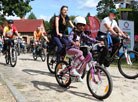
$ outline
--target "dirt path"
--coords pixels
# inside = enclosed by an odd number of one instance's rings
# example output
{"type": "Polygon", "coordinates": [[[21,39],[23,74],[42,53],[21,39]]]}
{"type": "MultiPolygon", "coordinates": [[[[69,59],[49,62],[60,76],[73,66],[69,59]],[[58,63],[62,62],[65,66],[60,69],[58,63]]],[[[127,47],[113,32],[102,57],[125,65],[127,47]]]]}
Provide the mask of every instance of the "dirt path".
{"type": "MultiPolygon", "coordinates": [[[[13,82],[14,86],[22,93],[27,100],[29,102],[76,102],[101,102],[93,97],[92,96],[89,91],[86,84],[86,78],[84,78],[84,84],[80,83],[72,83],[69,89],[65,89],[60,87],[57,83],[54,76],[48,71],[46,63],[41,61],[40,58],[36,61],[34,61],[31,54],[26,54],[18,57],[18,60],[17,65],[15,68],[5,65],[4,57],[2,55],[0,58],[0,72],[2,72],[6,78],[12,82],[13,82]]],[[[104,100],[104,102],[137,102],[138,98],[138,79],[134,80],[129,80],[120,75],[117,68],[111,68],[109,69],[113,79],[113,91],[111,95],[108,99],[104,100]]]]}
{"type": "Polygon", "coordinates": [[[14,98],[9,90],[6,85],[4,81],[3,83],[3,79],[2,81],[1,77],[0,75],[0,102],[16,102],[14,98]]]}

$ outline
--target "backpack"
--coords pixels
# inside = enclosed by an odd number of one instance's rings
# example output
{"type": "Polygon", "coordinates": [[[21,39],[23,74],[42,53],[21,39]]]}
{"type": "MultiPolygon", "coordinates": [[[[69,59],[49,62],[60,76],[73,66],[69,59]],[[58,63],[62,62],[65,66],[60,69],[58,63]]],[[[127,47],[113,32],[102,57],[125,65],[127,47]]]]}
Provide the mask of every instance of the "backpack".
{"type": "Polygon", "coordinates": [[[59,17],[60,19],[60,16],[56,16],[54,15],[51,20],[50,22],[52,30],[53,29],[55,29],[55,21],[56,17],[59,17]]]}

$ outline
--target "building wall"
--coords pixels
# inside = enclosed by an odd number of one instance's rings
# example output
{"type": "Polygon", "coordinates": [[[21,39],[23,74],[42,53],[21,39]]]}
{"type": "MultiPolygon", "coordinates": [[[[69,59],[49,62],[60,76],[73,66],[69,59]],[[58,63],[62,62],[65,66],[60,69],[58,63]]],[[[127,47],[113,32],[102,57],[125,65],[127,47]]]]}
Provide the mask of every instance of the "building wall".
{"type": "Polygon", "coordinates": [[[25,38],[27,44],[29,44],[31,39],[33,39],[33,32],[22,33],[20,32],[22,37],[25,38]]]}

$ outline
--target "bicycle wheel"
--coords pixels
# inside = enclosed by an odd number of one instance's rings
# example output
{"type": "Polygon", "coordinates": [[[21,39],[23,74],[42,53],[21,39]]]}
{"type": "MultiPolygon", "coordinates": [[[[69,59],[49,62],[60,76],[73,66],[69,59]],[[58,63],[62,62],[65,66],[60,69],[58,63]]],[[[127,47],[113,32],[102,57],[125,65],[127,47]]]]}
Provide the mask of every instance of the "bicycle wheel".
{"type": "Polygon", "coordinates": [[[105,69],[99,66],[95,66],[94,70],[92,67],[88,72],[87,77],[87,85],[89,90],[94,97],[101,100],[105,99],[109,97],[112,91],[113,85],[113,83],[110,75],[108,71],[105,69]]]}
{"type": "Polygon", "coordinates": [[[33,54],[33,59],[36,60],[37,60],[37,56],[36,52],[34,53],[33,54]]]}
{"type": "Polygon", "coordinates": [[[64,69],[68,67],[68,63],[64,61],[59,61],[61,62],[57,63],[55,70],[55,76],[58,83],[61,87],[63,87],[67,88],[71,83],[71,79],[69,74],[69,70],[67,69],[68,70],[64,69]]]}
{"type": "Polygon", "coordinates": [[[12,67],[16,67],[15,66],[17,62],[17,51],[13,48],[11,46],[10,51],[10,64],[12,67]]]}
{"type": "Polygon", "coordinates": [[[46,60],[46,56],[45,51],[46,50],[42,49],[41,54],[41,60],[44,62],[46,60]]]}
{"type": "Polygon", "coordinates": [[[6,50],[5,60],[7,65],[8,63],[9,65],[10,59],[8,52],[6,50]]]}
{"type": "Polygon", "coordinates": [[[55,72],[55,67],[57,63],[55,54],[47,54],[47,65],[50,72],[54,74],[55,72]]]}
{"type": "Polygon", "coordinates": [[[120,56],[120,57],[118,61],[118,68],[120,73],[126,78],[130,79],[134,79],[138,77],[138,53],[134,51],[128,51],[126,56],[124,53],[120,56]]]}

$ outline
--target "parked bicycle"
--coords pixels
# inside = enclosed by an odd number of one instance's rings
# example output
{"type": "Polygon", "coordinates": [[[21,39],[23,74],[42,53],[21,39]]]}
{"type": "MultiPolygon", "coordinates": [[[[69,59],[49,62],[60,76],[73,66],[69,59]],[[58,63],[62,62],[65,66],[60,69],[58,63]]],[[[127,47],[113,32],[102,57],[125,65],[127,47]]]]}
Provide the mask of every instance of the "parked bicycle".
{"type": "MultiPolygon", "coordinates": [[[[137,52],[132,50],[128,50],[128,39],[120,38],[120,45],[116,51],[115,50],[114,54],[110,54],[113,52],[109,51],[108,57],[107,55],[108,59],[108,61],[106,62],[109,66],[115,59],[115,57],[118,53],[121,48],[122,50],[123,51],[119,57],[118,62],[118,68],[120,73],[126,78],[130,79],[134,79],[138,77],[138,66],[137,68],[138,64],[138,54],[137,52]],[[128,70],[129,69],[131,70],[128,70]]],[[[101,54],[99,50],[94,50],[96,51],[92,51],[92,54],[95,56],[93,56],[96,61],[98,61],[98,58],[100,54],[101,54]]]]}
{"type": "MultiPolygon", "coordinates": [[[[90,52],[92,49],[92,47],[88,46],[87,47],[83,47],[84,50],[86,48],[88,52],[87,53],[84,60],[78,65],[77,69],[78,73],[82,75],[81,77],[84,78],[85,74],[84,74],[86,70],[86,67],[85,67],[88,63],[89,68],[90,68],[87,74],[87,85],[90,92],[95,98],[100,99],[105,99],[109,97],[112,91],[113,85],[113,83],[110,75],[107,70],[103,68],[100,66],[98,66],[96,61],[93,61],[93,58],[91,53],[90,52]]],[[[58,83],[61,87],[65,87],[66,88],[70,85],[72,81],[77,79],[76,77],[70,74],[70,70],[72,69],[72,65],[71,65],[70,61],[61,61],[58,63],[57,64],[55,68],[55,76],[58,83]]]]}

